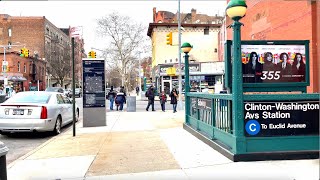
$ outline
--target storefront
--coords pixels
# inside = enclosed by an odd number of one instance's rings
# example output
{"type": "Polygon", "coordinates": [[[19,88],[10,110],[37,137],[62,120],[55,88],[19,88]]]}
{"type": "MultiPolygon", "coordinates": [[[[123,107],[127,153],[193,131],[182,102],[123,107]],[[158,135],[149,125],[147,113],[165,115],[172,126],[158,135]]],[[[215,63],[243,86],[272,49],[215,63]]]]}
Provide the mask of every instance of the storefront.
{"type": "Polygon", "coordinates": [[[0,77],[0,87],[3,87],[4,89],[4,84],[7,84],[7,86],[19,92],[20,91],[25,91],[23,83],[24,82],[28,80],[22,75],[24,74],[18,73],[6,73],[5,77],[1,72],[0,77]],[[7,83],[3,82],[6,81],[7,81],[7,83]],[[6,76],[7,78],[7,79],[5,78],[6,76]]]}
{"type": "MultiPolygon", "coordinates": [[[[213,62],[211,63],[190,63],[189,67],[190,75],[190,80],[191,92],[203,92],[214,93],[216,84],[223,83],[224,62],[213,62]]],[[[173,88],[179,89],[179,77],[178,64],[159,64],[155,72],[156,84],[158,92],[165,91],[168,95],[173,88]],[[177,69],[174,74],[173,74],[167,70],[171,68],[177,69]]],[[[182,92],[184,92],[184,68],[183,64],[181,68],[182,74],[182,92]]]]}

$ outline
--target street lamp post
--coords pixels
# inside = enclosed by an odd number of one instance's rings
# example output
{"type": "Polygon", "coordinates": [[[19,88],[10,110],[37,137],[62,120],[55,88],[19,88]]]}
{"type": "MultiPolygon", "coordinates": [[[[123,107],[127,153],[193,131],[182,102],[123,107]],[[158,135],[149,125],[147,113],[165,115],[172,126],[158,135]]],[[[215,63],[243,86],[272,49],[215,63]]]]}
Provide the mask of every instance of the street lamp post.
{"type": "MultiPolygon", "coordinates": [[[[189,57],[188,53],[191,51],[192,47],[190,44],[190,43],[185,42],[187,43],[183,43],[183,45],[181,47],[182,50],[185,54],[185,109],[186,121],[188,120],[187,116],[190,115],[190,104],[188,96],[187,98],[187,93],[190,92],[190,88],[189,75],[189,57]]],[[[180,97],[182,93],[183,92],[180,92],[180,97]]]]}
{"type": "MultiPolygon", "coordinates": [[[[245,16],[247,7],[245,0],[231,0],[228,4],[226,8],[226,12],[229,17],[234,20],[233,24],[229,26],[233,28],[233,52],[232,75],[232,110],[233,128],[235,131],[235,137],[243,137],[244,133],[243,129],[244,129],[243,113],[244,109],[243,100],[243,79],[242,72],[241,49],[241,25],[243,25],[239,20],[245,16]]],[[[244,149],[239,147],[235,147],[238,149],[244,149]]]]}

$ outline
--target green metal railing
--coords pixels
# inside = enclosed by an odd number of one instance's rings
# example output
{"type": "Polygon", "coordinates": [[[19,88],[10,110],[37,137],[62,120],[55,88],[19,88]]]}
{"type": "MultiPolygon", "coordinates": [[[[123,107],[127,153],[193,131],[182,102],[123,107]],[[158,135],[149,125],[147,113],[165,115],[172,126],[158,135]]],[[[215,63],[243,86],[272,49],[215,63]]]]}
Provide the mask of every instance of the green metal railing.
{"type": "Polygon", "coordinates": [[[232,94],[214,94],[192,93],[187,93],[186,98],[189,98],[190,105],[188,110],[186,112],[186,119],[188,124],[195,129],[201,133],[212,139],[225,140],[226,135],[227,136],[230,138],[234,132],[234,129],[232,121],[232,94]]]}
{"type": "MultiPolygon", "coordinates": [[[[240,127],[236,127],[236,121],[244,121],[244,116],[240,119],[235,119],[232,115],[232,94],[216,94],[194,93],[187,93],[186,97],[190,103],[186,105],[186,124],[190,126],[198,132],[213,140],[218,140],[228,147],[233,154],[240,154],[254,152],[277,151],[304,150],[319,150],[319,136],[317,135],[282,136],[268,137],[247,137],[243,134],[238,136],[236,132],[242,131],[243,133],[244,126],[240,127]]],[[[300,94],[244,94],[243,96],[244,102],[251,101],[256,101],[267,102],[280,100],[283,101],[287,101],[312,100],[319,101],[319,94],[309,94],[304,93],[300,94]]]]}

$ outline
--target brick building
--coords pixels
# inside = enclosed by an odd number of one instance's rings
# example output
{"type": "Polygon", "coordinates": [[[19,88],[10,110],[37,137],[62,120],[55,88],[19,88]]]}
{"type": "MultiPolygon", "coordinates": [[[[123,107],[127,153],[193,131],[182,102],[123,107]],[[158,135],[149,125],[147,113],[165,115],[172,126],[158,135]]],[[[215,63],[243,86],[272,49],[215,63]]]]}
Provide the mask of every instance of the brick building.
{"type": "MultiPolygon", "coordinates": [[[[8,69],[6,73],[1,72],[0,77],[7,77],[9,82],[9,85],[20,91],[30,90],[30,87],[37,87],[38,85],[38,79],[39,81],[39,87],[40,91],[45,89],[45,84],[42,82],[45,82],[45,74],[46,62],[42,60],[38,60],[34,58],[30,58],[20,57],[19,53],[13,52],[6,52],[5,57],[6,55],[6,60],[8,64],[8,69]]],[[[0,84],[2,87],[3,83],[3,78],[1,78],[0,80],[0,84]]],[[[1,53],[0,56],[3,60],[3,53],[1,53]]],[[[2,67],[3,61],[0,62],[0,67],[2,67]]]]}
{"type": "MultiPolygon", "coordinates": [[[[63,84],[65,88],[71,84],[71,38],[68,33],[70,28],[66,28],[66,30],[58,28],[43,16],[39,17],[28,17],[12,16],[5,14],[0,14],[0,45],[6,45],[10,44],[15,45],[22,45],[20,46],[13,46],[9,49],[5,50],[8,52],[19,53],[22,47],[29,49],[31,59],[39,61],[45,61],[46,66],[45,68],[36,66],[34,71],[35,75],[28,77],[26,82],[36,82],[40,80],[43,87],[50,86],[59,86],[59,80],[53,71],[55,66],[60,65],[63,67],[67,65],[70,66],[66,74],[65,82],[63,84]],[[44,72],[44,78],[41,78],[37,73],[44,72]],[[32,77],[37,78],[39,79],[32,79],[32,77]]],[[[78,48],[84,55],[83,48],[83,42],[78,44],[82,47],[78,48]]],[[[3,49],[0,49],[0,53],[3,53],[3,49]]],[[[78,52],[74,53],[78,55],[78,52]]]]}
{"type": "MultiPolygon", "coordinates": [[[[246,0],[247,6],[248,6],[246,16],[240,20],[244,25],[241,29],[241,39],[244,40],[310,40],[310,85],[308,88],[308,92],[320,92],[319,86],[320,82],[319,78],[320,76],[319,72],[320,60],[319,50],[320,38],[320,2],[312,0],[300,1],[278,0],[246,0]]],[[[232,40],[232,29],[227,29],[227,39],[232,40]]],[[[233,23],[231,19],[227,17],[227,25],[233,23]]]]}
{"type": "MultiPolygon", "coordinates": [[[[191,91],[196,91],[201,92],[209,89],[210,92],[214,92],[215,86],[218,82],[221,82],[224,66],[224,64],[218,56],[218,35],[223,17],[217,15],[211,16],[204,14],[198,14],[196,9],[191,9],[191,12],[187,13],[181,13],[181,43],[188,42],[192,44],[195,48],[193,48],[189,55],[190,65],[189,67],[190,71],[191,91]]],[[[153,23],[149,23],[147,35],[151,38],[152,46],[152,79],[156,87],[158,92],[163,91],[169,93],[174,88],[179,88],[179,53],[178,40],[179,35],[177,13],[173,13],[168,11],[156,11],[156,8],[153,8],[153,23]],[[172,45],[167,45],[166,40],[167,42],[166,36],[168,33],[172,33],[172,45]]],[[[182,64],[181,68],[182,84],[182,91],[184,91],[184,62],[183,53],[181,53],[181,60],[182,64]]]]}

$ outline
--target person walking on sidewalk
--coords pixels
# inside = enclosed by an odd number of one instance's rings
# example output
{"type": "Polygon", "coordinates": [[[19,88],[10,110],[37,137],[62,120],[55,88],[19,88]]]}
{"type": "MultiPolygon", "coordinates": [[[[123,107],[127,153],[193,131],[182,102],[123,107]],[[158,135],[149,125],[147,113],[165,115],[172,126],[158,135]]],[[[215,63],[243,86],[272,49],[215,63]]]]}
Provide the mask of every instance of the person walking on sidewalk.
{"type": "Polygon", "coordinates": [[[167,101],[167,96],[163,90],[159,96],[161,107],[162,111],[165,112],[165,104],[167,101]]]}
{"type": "Polygon", "coordinates": [[[118,110],[122,111],[123,109],[123,104],[126,103],[126,96],[123,89],[120,89],[120,92],[117,93],[115,101],[116,101],[117,107],[117,112],[118,110]],[[119,107],[120,105],[120,109],[119,107]]]}
{"type": "Polygon", "coordinates": [[[111,88],[108,94],[108,98],[110,102],[110,110],[113,110],[113,106],[116,95],[116,93],[113,89],[113,86],[111,86],[111,88]]]}
{"type": "Polygon", "coordinates": [[[146,93],[146,97],[148,97],[148,104],[146,108],[146,111],[148,111],[151,104],[152,108],[152,111],[155,111],[154,106],[154,100],[155,96],[154,87],[152,86],[151,85],[146,93]]]}
{"type": "Polygon", "coordinates": [[[179,95],[176,89],[177,88],[173,88],[170,94],[171,102],[171,103],[173,106],[173,113],[177,112],[176,108],[177,108],[178,95],[179,95]]]}

